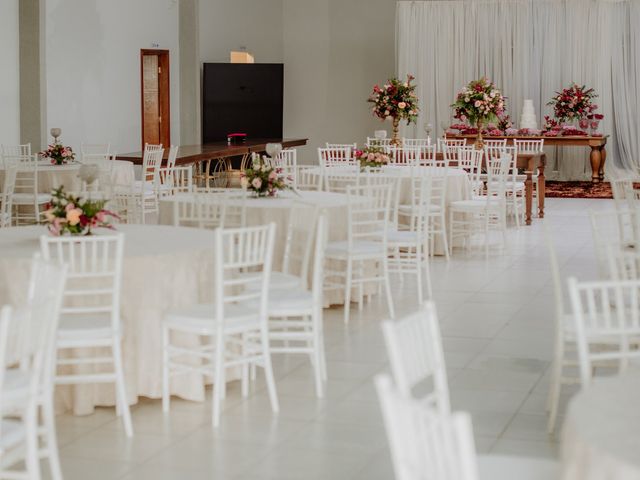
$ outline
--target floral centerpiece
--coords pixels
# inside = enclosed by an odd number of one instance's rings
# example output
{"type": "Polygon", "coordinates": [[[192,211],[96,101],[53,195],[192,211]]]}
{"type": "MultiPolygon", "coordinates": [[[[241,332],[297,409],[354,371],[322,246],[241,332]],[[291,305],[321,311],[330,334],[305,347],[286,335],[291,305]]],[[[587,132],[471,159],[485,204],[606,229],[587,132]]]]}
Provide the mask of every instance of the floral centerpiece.
{"type": "Polygon", "coordinates": [[[372,111],[375,116],[383,120],[391,117],[393,121],[393,134],[390,143],[397,146],[400,145],[399,133],[398,128],[401,120],[405,120],[409,124],[416,122],[419,110],[417,97],[415,93],[416,85],[411,82],[416,78],[411,75],[407,75],[407,80],[404,82],[396,78],[389,79],[386,84],[381,87],[379,85],[375,85],[371,94],[368,99],[369,102],[374,104],[372,111]]]}
{"type": "Polygon", "coordinates": [[[592,114],[599,107],[593,101],[597,96],[593,88],[587,88],[573,83],[570,87],[566,88],[559,92],[556,92],[555,96],[546,105],[553,106],[555,118],[562,122],[578,121],[592,114]]]}
{"type": "Polygon", "coordinates": [[[67,234],[74,235],[91,235],[91,228],[114,228],[108,221],[108,217],[119,219],[116,214],[105,209],[106,200],[98,200],[84,199],[65,193],[63,185],[52,192],[52,199],[46,205],[47,210],[43,213],[48,230],[53,236],[59,236],[67,234]]]}
{"type": "Polygon", "coordinates": [[[390,156],[386,153],[384,149],[378,146],[371,146],[360,150],[355,150],[355,157],[359,162],[361,170],[363,170],[368,167],[371,168],[377,168],[390,164],[390,156]]]}
{"type": "Polygon", "coordinates": [[[273,166],[260,156],[256,156],[253,161],[251,168],[247,168],[241,173],[240,178],[241,187],[253,193],[256,197],[276,196],[278,191],[290,188],[288,182],[290,179],[284,177],[282,168],[273,166]]]}
{"type": "Polygon", "coordinates": [[[39,153],[44,158],[48,158],[51,160],[51,164],[56,165],[62,165],[74,160],[75,158],[75,154],[70,146],[63,146],[63,145],[59,143],[55,143],[48,146],[46,150],[39,153]]]}
{"type": "Polygon", "coordinates": [[[505,98],[492,82],[484,77],[477,80],[472,81],[458,93],[456,100],[451,106],[454,110],[454,118],[463,122],[467,121],[478,130],[477,136],[476,148],[483,148],[482,133],[482,129],[483,125],[489,122],[496,122],[503,113],[505,109],[505,98]]]}

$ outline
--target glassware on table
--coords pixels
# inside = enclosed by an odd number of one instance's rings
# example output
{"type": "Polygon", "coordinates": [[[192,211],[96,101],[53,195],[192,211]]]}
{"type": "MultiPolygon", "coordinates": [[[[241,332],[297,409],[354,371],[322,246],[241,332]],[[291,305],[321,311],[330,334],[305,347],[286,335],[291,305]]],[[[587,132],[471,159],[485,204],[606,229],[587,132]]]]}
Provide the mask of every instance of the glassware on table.
{"type": "Polygon", "coordinates": [[[424,126],[424,130],[430,143],[431,138],[430,136],[432,129],[432,124],[430,123],[425,123],[424,126]]]}
{"type": "Polygon", "coordinates": [[[591,134],[592,136],[596,134],[599,126],[600,120],[596,119],[592,119],[590,122],[591,134]]]}
{"type": "Polygon", "coordinates": [[[583,118],[579,120],[578,124],[581,130],[586,131],[589,127],[589,120],[585,118],[583,118]]]}

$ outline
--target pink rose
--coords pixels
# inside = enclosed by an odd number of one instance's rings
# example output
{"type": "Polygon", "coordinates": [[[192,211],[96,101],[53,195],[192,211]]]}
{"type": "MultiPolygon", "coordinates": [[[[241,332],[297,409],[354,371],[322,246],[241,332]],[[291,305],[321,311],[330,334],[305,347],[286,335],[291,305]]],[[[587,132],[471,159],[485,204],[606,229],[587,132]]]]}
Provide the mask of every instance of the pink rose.
{"type": "Polygon", "coordinates": [[[74,209],[75,207],[76,206],[72,203],[68,203],[65,208],[65,212],[68,212],[74,209]]]}
{"type": "Polygon", "coordinates": [[[274,171],[273,171],[269,174],[268,178],[270,181],[274,181],[277,177],[277,173],[274,171]]]}
{"type": "Polygon", "coordinates": [[[398,108],[400,109],[404,109],[406,107],[406,103],[404,102],[399,102],[398,104],[398,108]]]}
{"type": "Polygon", "coordinates": [[[256,189],[260,189],[262,185],[262,180],[259,178],[257,177],[252,180],[251,185],[256,189]]]}

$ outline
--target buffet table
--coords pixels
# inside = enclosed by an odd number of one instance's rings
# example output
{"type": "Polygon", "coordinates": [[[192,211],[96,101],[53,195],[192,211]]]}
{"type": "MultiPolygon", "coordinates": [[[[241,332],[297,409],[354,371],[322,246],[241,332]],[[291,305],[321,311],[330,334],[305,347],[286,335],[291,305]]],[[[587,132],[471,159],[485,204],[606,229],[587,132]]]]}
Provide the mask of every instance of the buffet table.
{"type": "MultiPolygon", "coordinates": [[[[486,139],[507,139],[507,144],[512,145],[514,139],[521,140],[537,140],[544,139],[545,146],[575,147],[588,147],[591,149],[590,156],[590,160],[592,171],[592,183],[598,183],[604,180],[604,173],[606,158],[606,146],[608,135],[602,136],[559,136],[555,137],[551,136],[485,136],[486,139]]],[[[455,139],[466,139],[468,143],[474,143],[476,139],[476,135],[464,135],[446,134],[446,138],[455,139]]]]}

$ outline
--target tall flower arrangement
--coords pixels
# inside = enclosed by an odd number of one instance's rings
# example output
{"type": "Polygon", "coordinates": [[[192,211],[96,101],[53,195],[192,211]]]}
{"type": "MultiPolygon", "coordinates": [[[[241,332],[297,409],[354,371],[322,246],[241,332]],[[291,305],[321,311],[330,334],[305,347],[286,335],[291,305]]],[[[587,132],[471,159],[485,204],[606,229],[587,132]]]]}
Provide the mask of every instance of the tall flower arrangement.
{"type": "Polygon", "coordinates": [[[418,99],[415,93],[416,85],[411,82],[416,78],[411,75],[407,75],[407,79],[403,82],[397,78],[391,78],[382,87],[375,85],[371,94],[367,101],[374,104],[372,111],[375,116],[383,120],[389,118],[393,118],[393,135],[391,140],[391,144],[396,145],[400,144],[398,130],[400,121],[405,120],[409,124],[416,122],[419,110],[418,103],[418,99]]]}
{"type": "Polygon", "coordinates": [[[592,88],[588,88],[572,83],[572,85],[555,94],[547,105],[553,106],[555,118],[561,121],[566,121],[579,120],[594,114],[593,113],[598,107],[592,100],[598,96],[592,88]]]}

